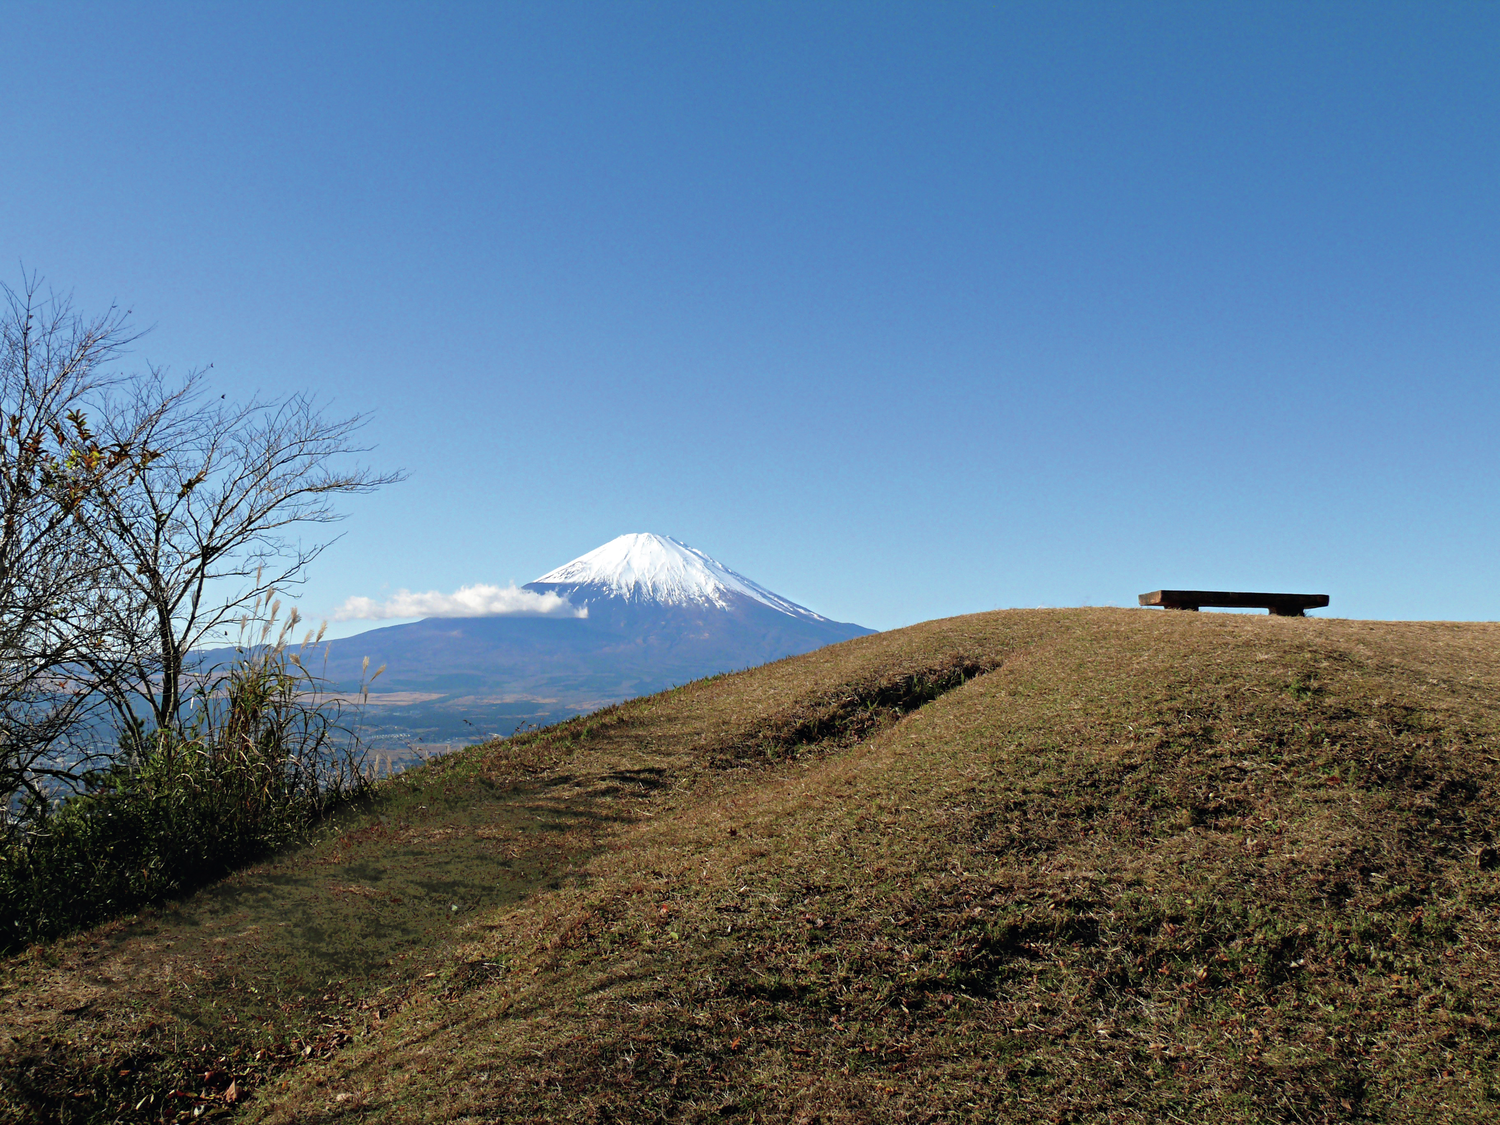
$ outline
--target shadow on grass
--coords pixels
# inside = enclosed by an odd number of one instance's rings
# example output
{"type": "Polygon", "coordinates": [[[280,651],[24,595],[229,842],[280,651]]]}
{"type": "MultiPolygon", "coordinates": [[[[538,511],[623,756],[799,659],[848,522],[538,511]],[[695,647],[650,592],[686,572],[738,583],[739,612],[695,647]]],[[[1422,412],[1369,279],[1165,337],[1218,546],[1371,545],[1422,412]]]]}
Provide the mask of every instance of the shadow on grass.
{"type": "Polygon", "coordinates": [[[0,1053],[0,1119],[43,1122],[156,1122],[225,1114],[291,1067],[339,1049],[363,1028],[377,1024],[417,990],[468,986],[470,976],[500,969],[455,964],[452,953],[475,919],[567,882],[598,849],[600,836],[628,816],[616,796],[648,792],[664,782],[661,770],[621,770],[598,780],[557,774],[542,782],[502,788],[475,779],[435,790],[409,786],[397,796],[345,811],[323,841],[240,871],[190,897],[42,951],[71,979],[71,994],[37,999],[56,1018],[26,1035],[8,1018],[11,1043],[0,1053]]]}

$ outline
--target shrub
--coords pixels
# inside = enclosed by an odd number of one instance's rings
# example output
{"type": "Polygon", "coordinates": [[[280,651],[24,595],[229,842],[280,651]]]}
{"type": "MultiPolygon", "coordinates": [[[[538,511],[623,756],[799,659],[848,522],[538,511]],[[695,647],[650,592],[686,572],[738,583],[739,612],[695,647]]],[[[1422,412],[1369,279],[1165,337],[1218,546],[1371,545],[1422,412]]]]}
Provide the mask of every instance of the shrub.
{"type": "Polygon", "coordinates": [[[0,860],[0,949],[11,949],[56,936],[191,890],[250,860],[300,840],[328,809],[361,793],[366,783],[357,729],[345,726],[342,700],[319,693],[320,683],[302,664],[303,651],[288,651],[285,638],[297,620],[294,612],[274,644],[265,644],[277,608],[272,604],[259,646],[241,647],[230,665],[196,684],[189,706],[190,718],[179,730],[127,731],[114,766],[87,776],[85,790],[50,807],[37,805],[15,823],[0,860]]]}

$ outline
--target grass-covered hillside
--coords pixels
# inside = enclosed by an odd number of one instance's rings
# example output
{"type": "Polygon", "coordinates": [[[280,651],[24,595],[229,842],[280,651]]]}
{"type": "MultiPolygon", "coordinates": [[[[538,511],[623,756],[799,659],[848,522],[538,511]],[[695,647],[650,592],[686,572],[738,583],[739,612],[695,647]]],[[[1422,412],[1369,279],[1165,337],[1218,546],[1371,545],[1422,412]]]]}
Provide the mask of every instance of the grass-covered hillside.
{"type": "Polygon", "coordinates": [[[1488,1122],[1500,1118],[1500,722],[1500,626],[1402,624],[1118,610],[1003,612],[929,623],[690,686],[444,759],[392,781],[312,848],[245,871],[191,899],[11,958],[0,977],[0,1120],[157,1121],[223,1115],[264,1122],[405,1121],[1374,1121],[1488,1122]]]}

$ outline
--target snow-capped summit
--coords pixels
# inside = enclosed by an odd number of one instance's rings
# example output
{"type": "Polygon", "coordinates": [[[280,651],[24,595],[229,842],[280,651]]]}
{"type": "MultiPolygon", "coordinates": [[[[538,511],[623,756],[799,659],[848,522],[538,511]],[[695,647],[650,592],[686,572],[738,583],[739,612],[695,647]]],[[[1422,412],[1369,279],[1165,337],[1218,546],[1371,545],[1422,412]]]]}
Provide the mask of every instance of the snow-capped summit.
{"type": "Polygon", "coordinates": [[[664,606],[714,606],[726,609],[741,598],[749,599],[793,617],[822,623],[829,620],[760,586],[698,550],[672,538],[648,533],[624,534],[529,583],[527,588],[554,591],[580,603],[596,597],[619,598],[636,604],[651,603],[664,606]]]}

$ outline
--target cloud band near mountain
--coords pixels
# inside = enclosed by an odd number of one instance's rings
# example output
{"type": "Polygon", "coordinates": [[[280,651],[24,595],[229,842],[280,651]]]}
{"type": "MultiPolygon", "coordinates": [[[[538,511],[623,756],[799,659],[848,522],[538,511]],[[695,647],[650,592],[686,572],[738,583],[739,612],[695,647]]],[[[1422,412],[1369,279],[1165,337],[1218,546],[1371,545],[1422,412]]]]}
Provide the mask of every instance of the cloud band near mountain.
{"type": "Polygon", "coordinates": [[[511,616],[534,616],[587,617],[587,608],[572,605],[567,599],[553,592],[540,593],[515,586],[502,587],[484,584],[464,586],[452,594],[437,591],[413,592],[403,589],[382,603],[366,597],[351,597],[331,615],[334,621],[361,620],[382,620],[396,618],[449,618],[511,616]]]}

